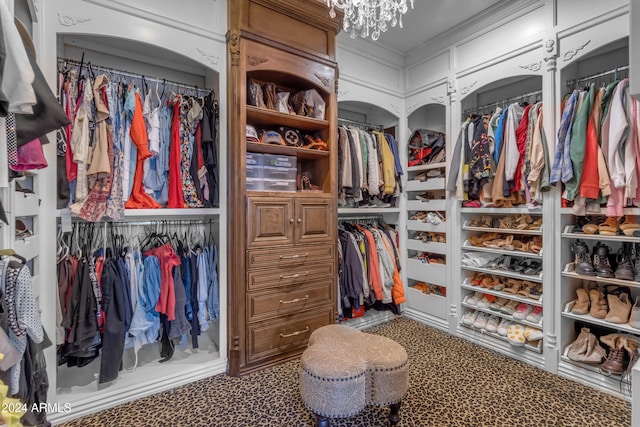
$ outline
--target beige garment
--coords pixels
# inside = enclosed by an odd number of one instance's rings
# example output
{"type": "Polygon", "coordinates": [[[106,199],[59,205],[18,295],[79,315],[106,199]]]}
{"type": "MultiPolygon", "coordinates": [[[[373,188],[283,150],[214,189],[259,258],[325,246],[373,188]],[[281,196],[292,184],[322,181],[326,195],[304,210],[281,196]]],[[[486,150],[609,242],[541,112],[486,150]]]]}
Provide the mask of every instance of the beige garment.
{"type": "Polygon", "coordinates": [[[541,179],[541,174],[545,164],[542,136],[542,112],[540,112],[536,118],[531,145],[531,150],[529,158],[530,162],[530,171],[527,180],[530,190],[530,196],[532,200],[541,201],[542,199],[542,194],[540,193],[541,179]]]}
{"type": "Polygon", "coordinates": [[[347,133],[348,131],[346,128],[341,126],[339,129],[339,142],[342,148],[342,176],[340,177],[342,181],[342,188],[352,188],[352,173],[350,161],[351,163],[351,155],[350,146],[347,133]]]}
{"type": "Polygon", "coordinates": [[[506,144],[504,142],[501,146],[501,150],[499,159],[498,164],[496,168],[496,173],[494,177],[492,190],[491,193],[494,206],[503,206],[507,207],[511,205],[515,200],[513,194],[507,197],[503,196],[503,182],[505,178],[505,148],[506,144]]]}
{"type": "Polygon", "coordinates": [[[94,137],[87,175],[90,176],[101,174],[107,174],[111,173],[111,169],[108,151],[107,124],[106,119],[110,117],[108,108],[103,101],[99,91],[108,84],[108,80],[105,75],[101,75],[96,78],[93,86],[94,98],[94,102],[96,109],[96,128],[94,132],[94,137]]]}
{"type": "Polygon", "coordinates": [[[84,85],[83,97],[74,121],[71,144],[73,152],[73,160],[78,165],[75,204],[83,203],[88,194],[87,171],[87,165],[90,156],[89,133],[89,124],[92,107],[93,97],[93,91],[87,89],[92,87],[90,78],[85,78],[84,85]]]}

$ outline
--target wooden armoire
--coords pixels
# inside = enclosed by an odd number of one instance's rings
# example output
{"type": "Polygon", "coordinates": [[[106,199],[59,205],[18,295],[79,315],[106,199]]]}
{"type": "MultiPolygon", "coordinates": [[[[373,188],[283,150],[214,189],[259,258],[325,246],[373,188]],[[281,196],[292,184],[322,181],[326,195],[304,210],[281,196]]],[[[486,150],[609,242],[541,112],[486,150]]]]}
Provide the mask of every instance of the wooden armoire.
{"type": "Polygon", "coordinates": [[[229,3],[228,62],[229,173],[228,302],[229,374],[237,376],[296,357],[303,351],[312,332],[319,327],[336,322],[337,266],[337,137],[337,110],[336,91],[338,72],[335,60],[335,38],[342,20],[330,19],[325,0],[239,0],[229,3]],[[247,166],[247,154],[251,158],[256,155],[273,163],[276,158],[290,159],[276,164],[296,165],[289,169],[259,168],[247,166]],[[247,138],[246,125],[251,125],[258,135],[270,131],[271,138],[247,138]],[[267,179],[274,172],[293,175],[286,181],[267,179]],[[265,103],[256,102],[255,90],[261,93],[265,103]],[[280,141],[274,131],[279,131],[283,137],[280,141]],[[309,93],[313,93],[317,102],[310,100],[309,93]]]}

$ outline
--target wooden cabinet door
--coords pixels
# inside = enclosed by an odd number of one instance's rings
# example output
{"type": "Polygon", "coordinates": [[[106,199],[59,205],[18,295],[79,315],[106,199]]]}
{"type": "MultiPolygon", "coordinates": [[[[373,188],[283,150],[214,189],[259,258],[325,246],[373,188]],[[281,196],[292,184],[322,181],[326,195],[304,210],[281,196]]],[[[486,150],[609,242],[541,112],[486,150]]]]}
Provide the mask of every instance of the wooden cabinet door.
{"type": "Polygon", "coordinates": [[[294,230],[295,226],[293,198],[281,197],[247,197],[247,243],[248,247],[257,247],[292,244],[294,243],[294,230]]]}
{"type": "Polygon", "coordinates": [[[296,244],[322,242],[333,242],[335,235],[336,220],[333,205],[333,200],[328,198],[299,198],[296,198],[296,244]]]}

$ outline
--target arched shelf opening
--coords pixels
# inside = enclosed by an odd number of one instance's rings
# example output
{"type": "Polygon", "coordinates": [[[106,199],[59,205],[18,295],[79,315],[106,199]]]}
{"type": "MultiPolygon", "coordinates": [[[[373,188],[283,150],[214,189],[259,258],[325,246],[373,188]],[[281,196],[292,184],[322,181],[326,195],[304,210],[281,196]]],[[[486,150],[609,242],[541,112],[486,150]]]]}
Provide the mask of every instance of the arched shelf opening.
{"type": "Polygon", "coordinates": [[[395,128],[398,124],[398,116],[390,111],[376,105],[360,101],[338,101],[338,118],[375,126],[379,126],[388,131],[392,128],[395,133],[395,128]]]}
{"type": "Polygon", "coordinates": [[[542,101],[542,77],[538,75],[519,75],[502,79],[488,83],[465,96],[461,102],[461,121],[464,121],[470,114],[490,114],[495,111],[497,107],[503,108],[513,102],[533,104],[542,101]]]}
{"type": "Polygon", "coordinates": [[[447,110],[445,105],[437,103],[433,103],[431,104],[427,104],[417,108],[408,116],[408,123],[409,131],[412,132],[418,129],[428,129],[443,133],[446,133],[446,114],[447,110]]]}

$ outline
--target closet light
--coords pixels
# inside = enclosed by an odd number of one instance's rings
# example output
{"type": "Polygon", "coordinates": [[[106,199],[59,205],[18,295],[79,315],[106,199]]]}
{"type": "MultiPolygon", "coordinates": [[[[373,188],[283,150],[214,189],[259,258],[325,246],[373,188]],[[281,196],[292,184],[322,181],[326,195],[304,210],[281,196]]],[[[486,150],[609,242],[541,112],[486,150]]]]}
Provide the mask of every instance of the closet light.
{"type": "MultiPolygon", "coordinates": [[[[371,36],[372,40],[378,40],[381,33],[387,31],[389,26],[394,27],[397,25],[402,29],[402,15],[408,11],[407,0],[327,0],[327,5],[330,9],[329,14],[332,18],[336,17],[335,7],[344,11],[343,24],[343,28],[345,32],[349,32],[351,37],[355,38],[359,35],[364,38],[371,36]]],[[[411,7],[413,10],[414,0],[409,0],[411,7]]]]}

